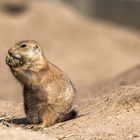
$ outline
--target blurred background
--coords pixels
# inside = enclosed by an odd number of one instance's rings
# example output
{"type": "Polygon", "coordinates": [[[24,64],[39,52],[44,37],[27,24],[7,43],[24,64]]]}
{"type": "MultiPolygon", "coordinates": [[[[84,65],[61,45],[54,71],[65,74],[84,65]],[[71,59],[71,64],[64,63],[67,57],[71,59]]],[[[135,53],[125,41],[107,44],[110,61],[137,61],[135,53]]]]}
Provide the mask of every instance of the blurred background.
{"type": "Polygon", "coordinates": [[[8,67],[5,63],[5,58],[8,49],[14,45],[18,40],[32,39],[38,41],[42,47],[45,55],[51,62],[55,64],[68,74],[78,91],[78,98],[77,102],[80,103],[84,100],[104,93],[101,90],[103,86],[106,87],[106,83],[109,79],[114,78],[122,73],[126,76],[122,76],[117,84],[115,79],[112,84],[124,85],[128,83],[129,78],[133,79],[134,84],[140,77],[139,76],[140,67],[139,69],[140,57],[140,2],[137,0],[29,0],[1,0],[0,3],[0,72],[0,100],[9,100],[15,102],[22,102],[22,88],[12,75],[8,67]],[[129,72],[129,71],[131,71],[131,77],[129,72]]]}

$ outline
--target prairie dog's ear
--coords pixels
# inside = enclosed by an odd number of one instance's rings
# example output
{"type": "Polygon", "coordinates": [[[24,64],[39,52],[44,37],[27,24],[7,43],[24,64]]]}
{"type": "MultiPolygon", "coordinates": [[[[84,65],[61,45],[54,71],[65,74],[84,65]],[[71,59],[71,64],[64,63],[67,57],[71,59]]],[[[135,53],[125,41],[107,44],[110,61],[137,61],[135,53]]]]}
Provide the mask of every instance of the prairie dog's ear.
{"type": "Polygon", "coordinates": [[[34,47],[36,50],[39,49],[39,46],[36,44],[34,47]]]}
{"type": "Polygon", "coordinates": [[[35,44],[33,48],[33,50],[36,54],[37,53],[41,52],[41,50],[39,46],[40,45],[35,44]]]}

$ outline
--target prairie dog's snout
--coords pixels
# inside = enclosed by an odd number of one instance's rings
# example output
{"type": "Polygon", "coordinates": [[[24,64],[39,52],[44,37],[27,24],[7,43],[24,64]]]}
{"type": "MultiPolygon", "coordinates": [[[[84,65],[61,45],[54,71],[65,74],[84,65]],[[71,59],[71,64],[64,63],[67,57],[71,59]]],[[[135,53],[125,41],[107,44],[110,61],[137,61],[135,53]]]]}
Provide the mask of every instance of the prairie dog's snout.
{"type": "Polygon", "coordinates": [[[29,41],[24,41],[18,42],[14,45],[16,46],[14,46],[8,50],[8,55],[6,57],[6,62],[11,68],[11,65],[13,69],[14,65],[16,67],[23,66],[23,64],[27,64],[27,62],[29,66],[29,64],[32,65],[32,63],[35,59],[36,62],[37,58],[39,61],[40,57],[41,59],[42,53],[41,49],[39,45],[36,41],[27,40],[29,41]]]}

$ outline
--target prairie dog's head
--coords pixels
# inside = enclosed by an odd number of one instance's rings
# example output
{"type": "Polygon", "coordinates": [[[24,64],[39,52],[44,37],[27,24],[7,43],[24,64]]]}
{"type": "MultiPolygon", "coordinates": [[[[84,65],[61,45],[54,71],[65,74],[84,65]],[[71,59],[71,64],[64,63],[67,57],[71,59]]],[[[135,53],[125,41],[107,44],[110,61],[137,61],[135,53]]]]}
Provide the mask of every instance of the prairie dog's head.
{"type": "Polygon", "coordinates": [[[8,55],[6,56],[6,60],[7,66],[8,64],[10,68],[24,67],[24,66],[28,67],[32,67],[30,66],[37,64],[35,63],[39,63],[39,62],[43,57],[43,55],[41,49],[39,45],[36,41],[32,40],[24,40],[26,41],[21,41],[16,43],[14,47],[10,48],[8,51],[8,55]]]}

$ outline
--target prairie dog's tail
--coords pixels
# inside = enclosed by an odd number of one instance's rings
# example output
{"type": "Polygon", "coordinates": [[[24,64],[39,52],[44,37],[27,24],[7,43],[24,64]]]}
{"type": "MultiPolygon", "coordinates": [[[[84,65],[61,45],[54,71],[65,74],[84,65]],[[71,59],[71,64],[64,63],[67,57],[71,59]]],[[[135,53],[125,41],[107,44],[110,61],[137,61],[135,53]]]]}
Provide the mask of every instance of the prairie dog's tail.
{"type": "Polygon", "coordinates": [[[62,122],[72,119],[76,118],[76,117],[78,113],[78,111],[77,111],[73,109],[71,110],[69,110],[71,111],[65,114],[60,115],[58,119],[58,122],[62,122]]]}

